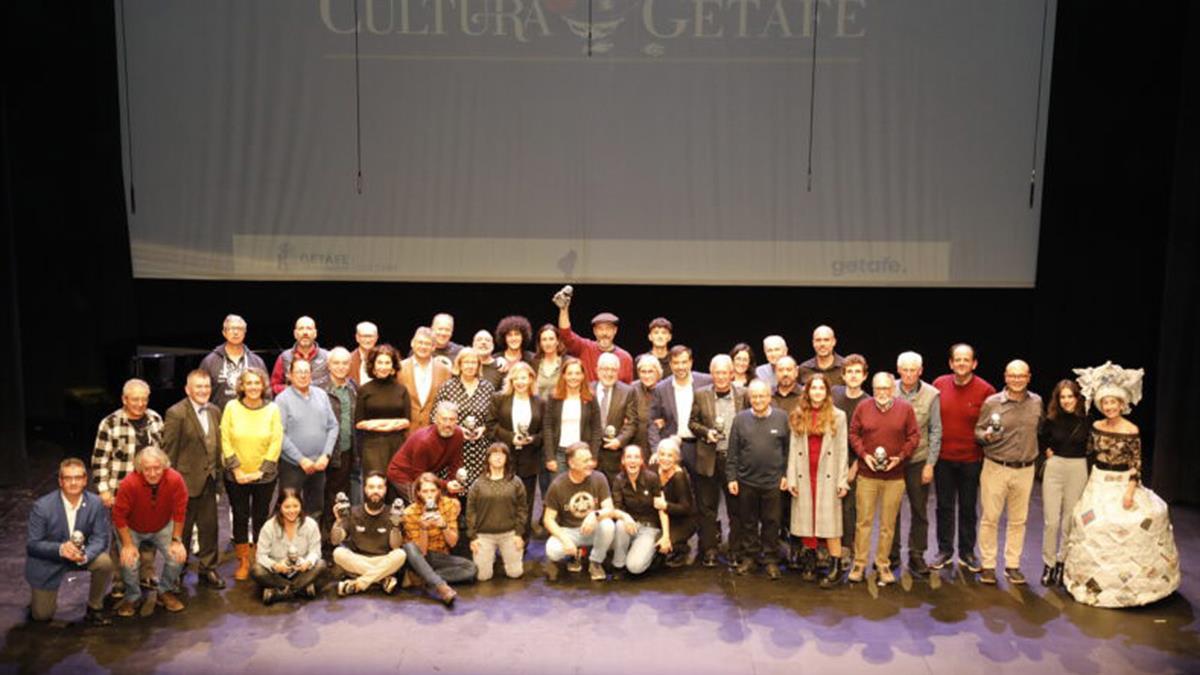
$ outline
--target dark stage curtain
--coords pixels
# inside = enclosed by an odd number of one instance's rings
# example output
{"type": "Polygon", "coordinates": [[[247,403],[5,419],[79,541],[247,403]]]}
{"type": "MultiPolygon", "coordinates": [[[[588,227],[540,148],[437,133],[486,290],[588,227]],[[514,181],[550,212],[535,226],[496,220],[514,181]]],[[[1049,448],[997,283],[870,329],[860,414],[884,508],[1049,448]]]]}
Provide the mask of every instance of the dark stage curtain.
{"type": "Polygon", "coordinates": [[[1165,499],[1173,502],[1200,503],[1200,374],[1200,272],[1197,268],[1200,250],[1197,244],[1197,232],[1200,226],[1200,67],[1199,31],[1200,11],[1193,3],[1188,14],[1180,93],[1171,201],[1166,237],[1167,254],[1164,275],[1162,325],[1158,364],[1157,450],[1153,462],[1152,487],[1165,499]]]}

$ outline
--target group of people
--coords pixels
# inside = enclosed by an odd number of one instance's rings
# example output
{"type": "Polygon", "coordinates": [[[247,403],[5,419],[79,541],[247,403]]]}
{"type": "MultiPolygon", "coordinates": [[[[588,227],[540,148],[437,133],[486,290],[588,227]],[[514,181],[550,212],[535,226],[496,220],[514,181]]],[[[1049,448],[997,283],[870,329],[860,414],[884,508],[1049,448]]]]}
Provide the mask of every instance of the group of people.
{"type": "Polygon", "coordinates": [[[607,311],[592,318],[592,340],[572,330],[570,286],[554,296],[559,320],[534,331],[526,317],[506,316],[494,332],[477,331],[469,347],[453,343],[454,318],[442,313],[412,335],[408,357],[383,342],[372,322],[357,325],[355,349],[319,347],[314,319],[297,319],[294,346],[280,354],[271,370],[245,343],[247,323],[235,314],[224,319],[223,340],[186,379],[185,397],[160,416],[149,408],[149,384],[135,378],[124,385],[121,407],[100,423],[89,471],[77,458],[61,463],[58,490],[38,500],[29,519],[27,574],[33,620],[50,619],[63,575],[84,569],[92,574],[86,619],[102,626],[109,578],[117,616],[184,610],[180,576],[193,549],[199,583],[215,588],[227,585],[218,570],[217,497],[223,490],[230,504],[237,581],[254,580],[264,603],[318,595],[326,570],[335,571],[337,595],[420,586],[449,606],[457,597],[452,584],[492,578],[499,559],[505,576],[521,577],[528,539],[545,536],[545,576],[584,571],[596,581],[693,563],[712,568],[724,562],[741,575],[761,566],[772,580],[788,568],[826,589],[845,582],[894,583],[901,559],[900,510],[908,502],[907,568],[916,578],[955,563],[984,583],[1026,583],[1020,565],[1036,461],[1045,456],[1043,585],[1063,585],[1080,602],[1106,606],[1144,604],[1171,593],[1179,585],[1179,564],[1165,504],[1142,484],[1138,429],[1124,417],[1141,398],[1141,373],[1107,363],[1057,383],[1045,412],[1023,360],[1008,363],[1000,393],[976,374],[975,349],[962,342],[949,348],[949,373],[927,383],[919,353],[900,353],[895,372],[870,373],[864,356],[837,354],[835,331],[824,325],[813,331],[813,356],[799,364],[780,335],[763,339],[764,364],[745,342],[710,359],[707,373],[695,372],[692,349],[672,342],[671,321],[659,317],[649,324],[649,350],[635,358],[614,343],[620,320],[607,311]],[[927,560],[930,487],[936,494],[936,553],[927,560]],[[1007,520],[1003,557],[997,546],[1000,519],[1007,520]],[[1095,404],[1104,417],[1090,424],[1086,412],[1095,404]],[[724,501],[729,534],[717,516],[724,501]]]}

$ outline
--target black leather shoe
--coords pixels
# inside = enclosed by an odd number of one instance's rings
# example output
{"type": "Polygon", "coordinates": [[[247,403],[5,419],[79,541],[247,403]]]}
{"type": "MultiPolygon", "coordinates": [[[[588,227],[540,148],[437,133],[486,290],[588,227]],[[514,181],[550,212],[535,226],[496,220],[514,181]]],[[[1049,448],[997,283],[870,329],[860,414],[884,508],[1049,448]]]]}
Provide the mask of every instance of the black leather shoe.
{"type": "Polygon", "coordinates": [[[709,551],[704,554],[701,563],[703,567],[712,568],[717,566],[717,553],[714,551],[709,551]]]}
{"type": "Polygon", "coordinates": [[[1053,586],[1055,583],[1055,576],[1054,578],[1055,566],[1044,565],[1040,581],[1041,585],[1045,587],[1053,586]]]}
{"type": "Polygon", "coordinates": [[[1060,562],[1055,564],[1054,577],[1054,584],[1058,586],[1065,586],[1064,571],[1064,563],[1060,562]]]}
{"type": "Polygon", "coordinates": [[[812,582],[816,580],[816,551],[812,549],[804,548],[799,556],[800,560],[801,579],[806,582],[812,582]]]}
{"type": "Polygon", "coordinates": [[[944,553],[939,553],[934,560],[929,566],[933,569],[940,570],[947,566],[953,558],[952,555],[944,553]]]}
{"type": "Polygon", "coordinates": [[[915,556],[909,559],[909,569],[911,574],[915,576],[922,577],[928,576],[930,571],[929,567],[922,556],[915,556]]]}
{"type": "Polygon", "coordinates": [[[213,589],[222,589],[226,588],[226,582],[215,569],[211,569],[199,573],[198,580],[203,584],[213,589]]]}
{"type": "Polygon", "coordinates": [[[84,618],[84,622],[87,626],[94,627],[104,627],[112,625],[112,620],[101,610],[95,609],[88,607],[85,612],[84,618]]]}
{"type": "Polygon", "coordinates": [[[968,571],[976,573],[981,572],[982,568],[981,562],[979,560],[974,554],[964,556],[960,556],[960,562],[968,571]]]}

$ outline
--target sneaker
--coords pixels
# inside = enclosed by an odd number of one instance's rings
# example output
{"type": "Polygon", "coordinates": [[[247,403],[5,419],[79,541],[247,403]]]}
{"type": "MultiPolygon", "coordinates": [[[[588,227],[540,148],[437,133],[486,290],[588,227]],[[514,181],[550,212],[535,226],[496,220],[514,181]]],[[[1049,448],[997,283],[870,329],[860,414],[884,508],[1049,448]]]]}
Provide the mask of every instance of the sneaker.
{"type": "Polygon", "coordinates": [[[939,553],[935,558],[932,563],[929,564],[929,567],[935,570],[940,570],[944,568],[952,561],[953,557],[952,555],[945,553],[939,553]]]}
{"type": "Polygon", "coordinates": [[[890,565],[886,566],[877,566],[878,574],[877,582],[880,587],[895,583],[895,576],[891,569],[890,565]]]}
{"type": "Polygon", "coordinates": [[[766,572],[769,579],[773,581],[781,579],[781,570],[779,565],[774,563],[768,563],[766,567],[766,572]]]}
{"type": "Polygon", "coordinates": [[[279,595],[276,589],[269,587],[267,587],[262,590],[262,601],[264,605],[269,606],[277,600],[279,595]]]}
{"type": "Polygon", "coordinates": [[[387,576],[380,584],[384,593],[391,596],[395,591],[399,582],[395,576],[387,576]]]}
{"type": "Polygon", "coordinates": [[[172,592],[163,592],[158,595],[157,603],[165,608],[169,612],[173,613],[182,611],[185,607],[184,603],[172,592]]]}
{"type": "Polygon", "coordinates": [[[85,610],[84,622],[87,626],[94,627],[104,627],[112,625],[111,619],[100,609],[96,609],[89,607],[85,610]]]}
{"type": "Polygon", "coordinates": [[[991,568],[981,569],[979,576],[979,581],[984,584],[991,585],[995,585],[997,581],[995,570],[991,568]]]}
{"type": "Polygon", "coordinates": [[[1011,583],[1017,585],[1022,585],[1027,583],[1026,577],[1022,573],[1019,568],[1005,568],[1005,578],[1011,583]]]}
{"type": "Polygon", "coordinates": [[[128,618],[132,617],[136,614],[137,610],[136,604],[129,600],[123,600],[116,608],[115,612],[119,617],[128,618]]]}
{"type": "Polygon", "coordinates": [[[346,579],[339,582],[337,586],[337,595],[343,597],[358,593],[360,589],[356,581],[350,579],[346,579]]]}
{"type": "Polygon", "coordinates": [[[969,571],[975,573],[979,573],[983,570],[982,565],[978,558],[973,554],[969,554],[964,556],[960,555],[959,559],[961,564],[969,571]]]}
{"type": "Polygon", "coordinates": [[[125,595],[125,588],[123,583],[119,582],[113,582],[110,590],[109,597],[114,601],[119,601],[124,599],[125,595]]]}
{"type": "Polygon", "coordinates": [[[557,581],[559,574],[559,567],[557,563],[546,559],[543,563],[543,568],[548,581],[552,582],[557,581]]]}
{"type": "Polygon", "coordinates": [[[589,575],[592,581],[603,581],[607,579],[607,574],[602,565],[596,562],[590,562],[588,567],[589,571],[589,575]]]}
{"type": "Polygon", "coordinates": [[[852,568],[847,577],[847,581],[851,583],[857,583],[863,581],[865,570],[865,566],[858,564],[853,564],[852,568]]]}
{"type": "Polygon", "coordinates": [[[457,593],[447,584],[442,584],[433,589],[434,596],[447,607],[451,607],[454,603],[457,597],[457,593]]]}
{"type": "Polygon", "coordinates": [[[581,572],[583,568],[582,561],[580,558],[574,557],[567,562],[566,568],[568,572],[572,573],[576,573],[581,572]]]}

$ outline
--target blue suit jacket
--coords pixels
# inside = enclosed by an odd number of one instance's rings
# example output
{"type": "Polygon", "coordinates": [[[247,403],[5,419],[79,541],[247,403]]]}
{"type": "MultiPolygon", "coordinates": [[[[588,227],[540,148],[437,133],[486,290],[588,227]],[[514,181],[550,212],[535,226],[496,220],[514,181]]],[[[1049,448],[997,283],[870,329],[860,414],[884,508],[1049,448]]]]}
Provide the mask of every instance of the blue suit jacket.
{"type": "MultiPolygon", "coordinates": [[[[85,568],[58,555],[61,544],[70,539],[65,508],[62,501],[61,491],[56,490],[38,499],[33,505],[28,524],[26,578],[32,588],[44,590],[57,590],[65,572],[85,568]]],[[[83,533],[86,538],[85,552],[88,563],[108,550],[111,533],[110,515],[95,492],[85,491],[81,498],[83,502],[76,515],[75,529],[83,533]]]]}
{"type": "MultiPolygon", "coordinates": [[[[681,420],[677,419],[676,400],[672,376],[660,381],[655,387],[651,401],[649,416],[651,420],[648,431],[648,437],[651,454],[655,451],[660,440],[677,433],[681,427],[687,427],[691,417],[681,420]],[[656,419],[663,419],[665,423],[661,429],[652,421],[656,419]]],[[[693,392],[712,384],[711,375],[692,371],[692,388],[693,392]]]]}

